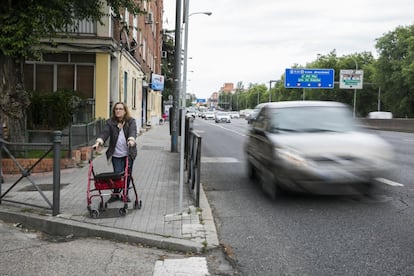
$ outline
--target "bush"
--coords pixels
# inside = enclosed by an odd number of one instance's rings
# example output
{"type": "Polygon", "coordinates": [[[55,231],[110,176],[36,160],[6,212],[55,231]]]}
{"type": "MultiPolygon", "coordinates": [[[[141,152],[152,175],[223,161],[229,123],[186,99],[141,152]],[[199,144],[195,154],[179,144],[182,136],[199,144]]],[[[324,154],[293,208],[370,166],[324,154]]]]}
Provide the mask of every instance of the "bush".
{"type": "Polygon", "coordinates": [[[35,91],[31,92],[31,102],[29,106],[27,114],[28,116],[28,129],[36,129],[61,130],[67,126],[72,122],[72,116],[79,108],[82,100],[78,92],[69,90],[61,90],[54,92],[37,92],[35,91]]]}

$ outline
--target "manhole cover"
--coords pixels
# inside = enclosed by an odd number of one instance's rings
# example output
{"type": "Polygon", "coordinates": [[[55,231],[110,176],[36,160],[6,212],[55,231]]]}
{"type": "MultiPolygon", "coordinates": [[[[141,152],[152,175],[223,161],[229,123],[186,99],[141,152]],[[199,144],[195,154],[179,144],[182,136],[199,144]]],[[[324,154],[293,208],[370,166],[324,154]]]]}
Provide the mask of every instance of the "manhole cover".
{"type": "MultiPolygon", "coordinates": [[[[45,191],[53,191],[53,184],[37,184],[40,190],[45,191]]],[[[20,189],[19,191],[37,191],[37,189],[32,185],[28,186],[27,186],[20,189]]],[[[62,189],[69,184],[67,183],[61,183],[60,185],[61,189],[62,189]]]]}

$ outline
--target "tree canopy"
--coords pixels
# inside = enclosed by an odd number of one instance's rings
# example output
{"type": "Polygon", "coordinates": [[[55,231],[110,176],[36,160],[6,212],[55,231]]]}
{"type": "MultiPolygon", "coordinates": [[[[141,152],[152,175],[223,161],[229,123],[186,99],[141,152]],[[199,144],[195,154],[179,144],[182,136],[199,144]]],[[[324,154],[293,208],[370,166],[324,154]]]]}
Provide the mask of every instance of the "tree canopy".
{"type": "MultiPolygon", "coordinates": [[[[363,89],[357,90],[355,103],[357,116],[365,116],[370,112],[378,109],[390,111],[397,117],[414,117],[414,25],[405,27],[401,26],[377,39],[375,47],[379,51],[377,60],[371,52],[362,52],[338,57],[335,49],[325,55],[318,55],[317,59],[304,65],[294,64],[292,68],[330,68],[335,70],[335,81],[339,81],[340,69],[362,69],[364,73],[363,80],[363,89]]],[[[323,100],[338,101],[352,106],[354,102],[354,89],[340,89],[336,84],[334,89],[289,89],[284,87],[284,76],[283,74],[271,89],[263,89],[263,84],[255,84],[246,89],[237,89],[230,100],[232,110],[238,110],[248,108],[252,108],[259,103],[266,102],[270,99],[274,101],[297,100],[323,100]]]]}

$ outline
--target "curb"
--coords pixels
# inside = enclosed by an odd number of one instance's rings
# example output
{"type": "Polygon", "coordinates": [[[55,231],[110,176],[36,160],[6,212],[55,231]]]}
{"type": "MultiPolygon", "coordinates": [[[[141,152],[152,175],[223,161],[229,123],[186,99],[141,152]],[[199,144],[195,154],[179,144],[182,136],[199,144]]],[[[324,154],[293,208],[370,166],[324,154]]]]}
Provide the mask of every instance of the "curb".
{"type": "Polygon", "coordinates": [[[110,240],[115,240],[121,242],[140,244],[160,248],[160,249],[177,250],[183,252],[195,252],[200,253],[203,249],[203,245],[193,241],[189,240],[163,236],[116,228],[96,225],[88,223],[84,223],[63,218],[58,216],[54,217],[48,215],[44,216],[32,213],[20,213],[10,209],[4,210],[3,208],[0,212],[0,219],[6,222],[13,223],[21,223],[26,227],[35,229],[42,232],[52,235],[80,237],[97,237],[110,240]]]}
{"type": "Polygon", "coordinates": [[[200,207],[202,210],[201,215],[205,233],[205,237],[201,243],[199,239],[183,239],[136,231],[81,222],[66,218],[65,215],[52,216],[49,214],[43,215],[31,212],[19,212],[13,207],[9,207],[2,204],[0,211],[0,219],[9,223],[21,223],[25,227],[34,229],[51,235],[71,237],[94,238],[98,237],[104,239],[136,244],[145,244],[143,245],[169,250],[176,250],[182,252],[194,252],[199,253],[216,248],[220,246],[212,212],[202,185],[200,183],[200,207]]]}

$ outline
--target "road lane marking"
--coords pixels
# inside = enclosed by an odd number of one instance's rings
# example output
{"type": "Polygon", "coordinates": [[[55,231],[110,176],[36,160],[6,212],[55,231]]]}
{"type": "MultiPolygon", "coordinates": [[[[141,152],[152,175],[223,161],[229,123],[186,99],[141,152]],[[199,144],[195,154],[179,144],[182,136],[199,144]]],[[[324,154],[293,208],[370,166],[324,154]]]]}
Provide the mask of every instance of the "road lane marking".
{"type": "MultiPolygon", "coordinates": [[[[247,136],[247,134],[245,133],[238,132],[238,131],[227,128],[222,125],[218,124],[213,121],[214,122],[207,122],[209,121],[205,122],[203,120],[203,123],[209,124],[209,125],[221,128],[228,131],[232,132],[243,137],[247,136]]],[[[197,129],[196,132],[199,132],[197,129]]]]}
{"type": "Polygon", "coordinates": [[[398,186],[400,187],[405,186],[403,184],[396,182],[386,179],[382,178],[376,178],[376,180],[383,183],[387,185],[394,186],[398,186]]]}
{"type": "Polygon", "coordinates": [[[240,161],[238,159],[230,157],[201,157],[201,163],[239,163],[240,161]]]}

